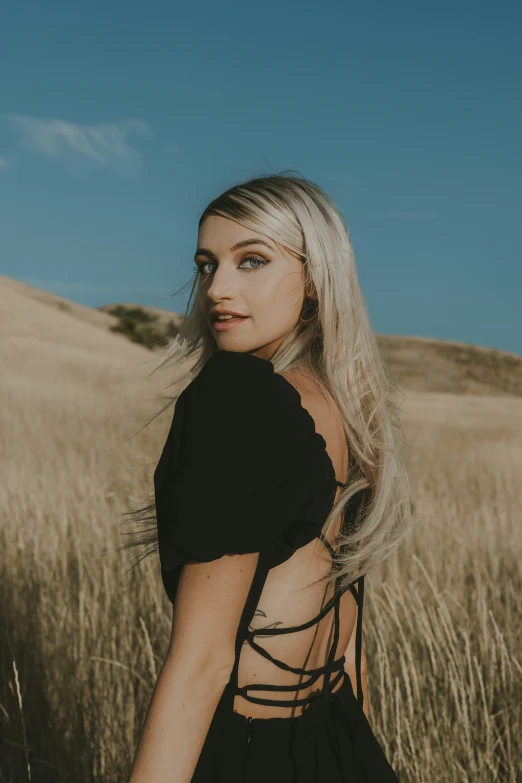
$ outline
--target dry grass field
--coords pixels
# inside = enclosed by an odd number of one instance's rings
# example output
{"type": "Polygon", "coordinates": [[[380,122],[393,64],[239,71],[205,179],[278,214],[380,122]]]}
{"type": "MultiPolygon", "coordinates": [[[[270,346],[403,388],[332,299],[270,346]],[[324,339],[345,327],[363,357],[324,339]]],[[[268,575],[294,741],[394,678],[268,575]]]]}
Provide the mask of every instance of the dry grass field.
{"type": "MultiPolygon", "coordinates": [[[[114,551],[124,541],[121,514],[151,490],[151,477],[169,422],[167,416],[138,432],[160,405],[157,394],[171,380],[165,375],[142,381],[152,354],[106,329],[104,324],[33,296],[20,286],[0,284],[0,548],[3,556],[0,577],[0,781],[124,783],[149,697],[168,643],[171,608],[161,586],[157,556],[149,558],[124,575],[135,553],[114,551]]],[[[472,394],[452,394],[433,384],[434,391],[405,391],[403,419],[408,461],[419,524],[401,553],[368,580],[365,626],[369,671],[370,718],[375,731],[401,777],[407,783],[516,783],[522,780],[520,741],[522,734],[522,399],[502,391],[488,396],[475,387],[472,394]]]]}

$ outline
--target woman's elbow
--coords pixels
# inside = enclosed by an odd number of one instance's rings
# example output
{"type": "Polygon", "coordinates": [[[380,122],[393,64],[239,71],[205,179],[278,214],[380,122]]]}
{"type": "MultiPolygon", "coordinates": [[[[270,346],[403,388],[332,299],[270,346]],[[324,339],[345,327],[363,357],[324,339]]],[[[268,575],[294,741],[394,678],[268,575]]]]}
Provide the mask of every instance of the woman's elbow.
{"type": "Polygon", "coordinates": [[[169,647],[165,659],[164,666],[169,669],[175,669],[178,673],[182,672],[191,680],[198,676],[224,686],[229,682],[234,664],[234,652],[217,651],[220,649],[209,645],[201,645],[197,650],[191,649],[185,649],[180,645],[173,644],[169,647]]]}

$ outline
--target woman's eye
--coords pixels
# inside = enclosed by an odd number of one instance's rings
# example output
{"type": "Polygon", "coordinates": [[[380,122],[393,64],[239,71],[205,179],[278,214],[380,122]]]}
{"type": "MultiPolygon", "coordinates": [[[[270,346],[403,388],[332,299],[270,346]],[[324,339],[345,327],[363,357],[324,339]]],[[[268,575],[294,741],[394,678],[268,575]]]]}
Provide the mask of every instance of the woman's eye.
{"type": "Polygon", "coordinates": [[[205,263],[196,264],[194,268],[194,271],[201,275],[207,274],[211,273],[209,271],[205,269],[206,265],[213,263],[211,262],[203,262],[205,263]]]}
{"type": "MultiPolygon", "coordinates": [[[[262,266],[266,265],[269,262],[264,259],[263,258],[250,256],[243,259],[241,263],[241,265],[246,262],[253,262],[254,264],[258,263],[262,266]]],[[[253,269],[260,268],[259,266],[254,266],[253,269]]]]}
{"type": "MultiPolygon", "coordinates": [[[[245,268],[243,266],[246,262],[250,262],[255,265],[246,268],[248,270],[258,269],[270,263],[265,258],[250,256],[243,259],[239,268],[245,268]]],[[[208,261],[203,263],[195,264],[194,271],[201,275],[211,274],[213,270],[208,268],[213,266],[215,262],[208,261]]]]}

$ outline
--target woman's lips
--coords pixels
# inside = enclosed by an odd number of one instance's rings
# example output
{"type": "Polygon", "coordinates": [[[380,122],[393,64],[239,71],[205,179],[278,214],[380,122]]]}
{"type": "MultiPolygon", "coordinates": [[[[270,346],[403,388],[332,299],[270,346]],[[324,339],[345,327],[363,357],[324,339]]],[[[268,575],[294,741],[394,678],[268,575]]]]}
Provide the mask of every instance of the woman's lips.
{"type": "Polygon", "coordinates": [[[217,320],[213,321],[213,327],[218,331],[225,331],[235,327],[247,320],[249,316],[241,317],[234,316],[234,317],[220,321],[221,320],[217,320]]]}

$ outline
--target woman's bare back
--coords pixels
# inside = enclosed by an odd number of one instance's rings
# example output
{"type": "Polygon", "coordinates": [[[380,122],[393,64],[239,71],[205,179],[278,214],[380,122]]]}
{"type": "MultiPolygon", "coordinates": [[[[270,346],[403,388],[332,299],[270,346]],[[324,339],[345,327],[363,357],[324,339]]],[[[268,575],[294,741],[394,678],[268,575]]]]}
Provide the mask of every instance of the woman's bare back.
{"type": "MultiPolygon", "coordinates": [[[[323,543],[317,538],[296,551],[289,559],[269,571],[256,611],[250,625],[251,629],[298,626],[315,617],[333,595],[334,587],[331,582],[325,593],[325,583],[316,583],[331,570],[331,556],[323,543]]],[[[334,467],[337,480],[344,484],[348,469],[348,448],[340,415],[334,400],[326,401],[310,379],[295,371],[280,374],[296,388],[300,395],[302,405],[314,419],[316,431],[325,439],[327,452],[334,467]]],[[[292,633],[269,636],[256,635],[256,642],[267,650],[271,656],[295,668],[314,669],[325,664],[328,652],[332,644],[333,615],[330,611],[324,618],[307,629],[292,633]]],[[[282,669],[261,655],[245,641],[240,655],[238,678],[240,686],[257,682],[275,685],[290,685],[302,682],[303,676],[282,669]]],[[[357,611],[355,599],[350,591],[346,591],[340,598],[340,634],[334,658],[339,658],[347,648],[354,628],[357,611]]],[[[299,705],[293,708],[255,704],[236,694],[233,709],[243,715],[259,718],[290,717],[301,714],[303,708],[299,705]]],[[[312,686],[298,690],[295,697],[300,699],[322,688],[321,676],[312,686]]],[[[334,548],[341,520],[337,518],[326,539],[334,548]]],[[[256,691],[256,696],[263,698],[277,698],[273,691],[256,691]]],[[[291,698],[287,693],[283,693],[282,700],[291,698]]]]}

